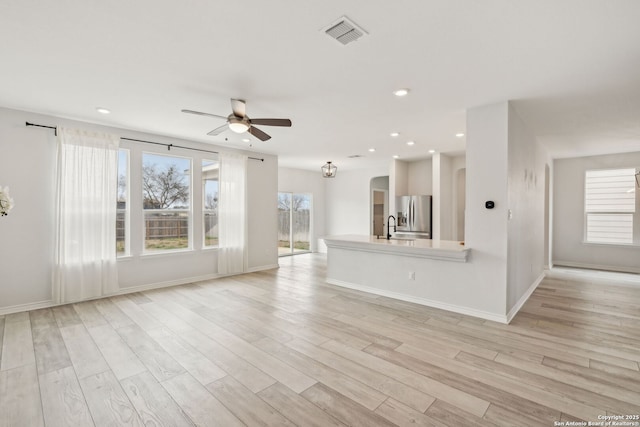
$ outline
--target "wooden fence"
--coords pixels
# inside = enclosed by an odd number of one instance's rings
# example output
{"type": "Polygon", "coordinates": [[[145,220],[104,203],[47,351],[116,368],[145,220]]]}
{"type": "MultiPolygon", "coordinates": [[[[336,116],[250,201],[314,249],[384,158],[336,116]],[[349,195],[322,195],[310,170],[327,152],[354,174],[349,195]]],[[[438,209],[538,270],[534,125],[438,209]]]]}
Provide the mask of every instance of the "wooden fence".
{"type": "Polygon", "coordinates": [[[145,234],[146,239],[156,239],[179,238],[188,237],[189,229],[188,214],[174,216],[173,214],[168,214],[166,217],[161,214],[152,214],[152,216],[145,216],[145,234]]]}
{"type": "MultiPolygon", "coordinates": [[[[187,238],[189,231],[189,223],[188,212],[184,211],[155,211],[145,210],[145,235],[146,239],[159,239],[182,238],[187,238]]],[[[206,213],[204,225],[206,236],[212,238],[217,237],[217,230],[218,218],[216,213],[206,213]]],[[[125,240],[125,211],[121,210],[117,211],[116,228],[116,239],[119,243],[125,240]]]]}
{"type": "MultiPolygon", "coordinates": [[[[293,212],[293,242],[309,242],[310,232],[310,210],[301,210],[293,212]]],[[[291,227],[290,226],[290,222],[291,216],[289,211],[279,210],[278,213],[278,241],[289,241],[291,227]]]]}

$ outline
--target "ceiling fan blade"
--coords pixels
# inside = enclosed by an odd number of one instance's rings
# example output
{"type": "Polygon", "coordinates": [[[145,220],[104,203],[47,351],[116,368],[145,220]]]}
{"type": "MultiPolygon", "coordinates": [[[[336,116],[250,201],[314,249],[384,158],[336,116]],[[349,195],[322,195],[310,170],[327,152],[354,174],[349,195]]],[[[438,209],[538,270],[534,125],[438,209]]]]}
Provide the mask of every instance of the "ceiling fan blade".
{"type": "Polygon", "coordinates": [[[262,141],[264,141],[268,140],[272,137],[259,129],[253,126],[251,126],[248,130],[248,132],[262,141]]]}
{"type": "Polygon", "coordinates": [[[223,125],[207,133],[207,135],[215,136],[220,134],[228,129],[228,125],[226,124],[223,125]]]}
{"type": "Polygon", "coordinates": [[[182,109],[181,112],[185,113],[212,117],[221,118],[226,120],[227,118],[226,116],[222,116],[209,113],[202,112],[191,110],[186,109],[182,109]]]}
{"type": "Polygon", "coordinates": [[[233,99],[232,97],[231,101],[231,105],[233,113],[236,117],[243,118],[245,117],[246,113],[246,105],[244,100],[238,99],[233,99]]]}
{"type": "Polygon", "coordinates": [[[273,126],[278,126],[289,127],[293,126],[291,120],[287,119],[260,118],[256,119],[250,119],[251,123],[253,124],[273,126]]]}

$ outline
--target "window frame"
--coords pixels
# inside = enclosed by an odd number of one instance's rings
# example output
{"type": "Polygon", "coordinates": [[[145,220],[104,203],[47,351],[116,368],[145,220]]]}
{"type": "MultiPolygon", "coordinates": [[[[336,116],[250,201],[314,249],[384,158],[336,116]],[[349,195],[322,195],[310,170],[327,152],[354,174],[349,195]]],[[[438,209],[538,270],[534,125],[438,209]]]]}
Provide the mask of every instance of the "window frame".
{"type": "Polygon", "coordinates": [[[640,197],[638,197],[639,190],[635,179],[639,169],[632,167],[617,167],[613,168],[589,169],[585,170],[584,179],[584,201],[583,212],[584,216],[583,223],[583,243],[590,245],[619,246],[625,247],[632,246],[640,246],[640,197]],[[587,186],[590,172],[614,171],[623,171],[625,170],[632,170],[633,189],[631,190],[634,194],[633,210],[617,208],[599,209],[589,209],[589,190],[587,186]],[[605,241],[589,240],[589,225],[590,215],[593,217],[598,216],[602,217],[611,216],[625,216],[631,218],[631,242],[625,242],[605,241]]]}
{"type": "Polygon", "coordinates": [[[194,180],[193,165],[197,158],[190,156],[185,156],[142,150],[140,160],[141,208],[142,212],[141,225],[141,256],[153,256],[177,253],[194,252],[193,229],[193,217],[194,201],[193,197],[194,191],[194,180]],[[163,157],[184,159],[189,162],[188,172],[189,198],[189,209],[145,209],[144,204],[144,186],[143,182],[144,174],[145,157],[147,155],[163,157]],[[174,249],[148,249],[146,244],[147,240],[146,231],[146,213],[150,211],[186,212],[187,216],[187,247],[174,249]]]}
{"type": "MultiPolygon", "coordinates": [[[[122,153],[126,154],[125,167],[125,190],[124,194],[125,202],[125,209],[119,209],[116,205],[116,258],[126,258],[131,256],[131,149],[119,147],[118,152],[118,156],[122,153]],[[118,252],[117,245],[117,229],[118,215],[120,211],[124,211],[124,248],[123,252],[118,252]]],[[[116,204],[118,203],[119,193],[120,167],[120,158],[118,158],[118,193],[116,197],[116,204]]]]}
{"type": "Polygon", "coordinates": [[[214,210],[206,208],[206,199],[207,195],[206,188],[206,182],[215,180],[205,178],[204,175],[205,162],[209,162],[217,165],[218,172],[218,176],[216,180],[218,184],[218,200],[219,198],[220,190],[219,179],[220,163],[219,159],[205,158],[201,158],[201,177],[202,187],[201,191],[202,197],[202,250],[209,250],[216,249],[219,247],[219,243],[212,245],[207,245],[206,226],[206,214],[213,212],[217,217],[218,213],[218,204],[214,210]]]}

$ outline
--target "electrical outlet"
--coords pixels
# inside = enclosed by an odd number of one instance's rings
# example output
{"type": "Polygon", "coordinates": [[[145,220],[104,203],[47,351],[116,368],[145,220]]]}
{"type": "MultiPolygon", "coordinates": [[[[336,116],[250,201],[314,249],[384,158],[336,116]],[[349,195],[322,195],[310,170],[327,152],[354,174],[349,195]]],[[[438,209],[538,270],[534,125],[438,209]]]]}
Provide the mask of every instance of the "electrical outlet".
{"type": "Polygon", "coordinates": [[[415,272],[409,272],[408,277],[409,280],[415,280],[415,272]]]}

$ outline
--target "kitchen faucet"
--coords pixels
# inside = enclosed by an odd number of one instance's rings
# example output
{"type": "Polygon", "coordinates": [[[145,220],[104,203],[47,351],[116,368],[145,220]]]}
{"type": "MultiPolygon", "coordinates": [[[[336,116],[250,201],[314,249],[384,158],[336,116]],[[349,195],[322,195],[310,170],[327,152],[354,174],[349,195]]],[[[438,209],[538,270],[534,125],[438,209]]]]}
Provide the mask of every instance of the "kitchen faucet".
{"type": "Polygon", "coordinates": [[[394,220],[393,231],[396,232],[396,218],[392,215],[390,215],[387,220],[387,240],[390,240],[391,236],[390,231],[390,224],[389,219],[393,218],[392,219],[394,220]]]}

